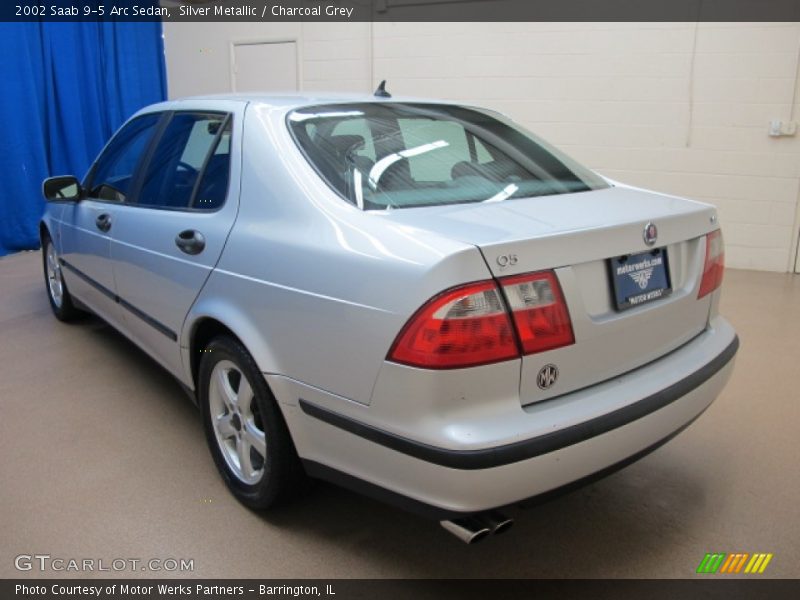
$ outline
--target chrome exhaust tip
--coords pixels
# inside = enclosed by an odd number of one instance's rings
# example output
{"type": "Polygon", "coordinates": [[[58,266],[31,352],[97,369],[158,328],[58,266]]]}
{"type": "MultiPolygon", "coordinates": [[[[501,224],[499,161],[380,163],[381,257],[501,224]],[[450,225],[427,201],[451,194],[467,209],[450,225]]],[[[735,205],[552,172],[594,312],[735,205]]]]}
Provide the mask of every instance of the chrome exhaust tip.
{"type": "Polygon", "coordinates": [[[449,520],[440,521],[441,526],[466,544],[472,544],[482,540],[491,534],[492,530],[487,523],[478,518],[471,516],[449,520]]]}
{"type": "Polygon", "coordinates": [[[481,514],[480,517],[488,525],[494,535],[503,533],[509,530],[514,525],[514,520],[497,511],[489,511],[489,512],[481,514]]]}

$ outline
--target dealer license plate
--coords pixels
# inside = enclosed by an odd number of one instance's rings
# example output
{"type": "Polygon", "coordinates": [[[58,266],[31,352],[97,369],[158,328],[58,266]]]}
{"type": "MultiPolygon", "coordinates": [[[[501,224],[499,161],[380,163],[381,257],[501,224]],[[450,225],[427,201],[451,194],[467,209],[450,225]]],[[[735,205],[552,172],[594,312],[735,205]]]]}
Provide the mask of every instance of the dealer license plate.
{"type": "Polygon", "coordinates": [[[620,311],[651,302],[669,295],[671,291],[668,270],[667,252],[664,247],[643,253],[616,257],[609,260],[616,309],[620,311]]]}

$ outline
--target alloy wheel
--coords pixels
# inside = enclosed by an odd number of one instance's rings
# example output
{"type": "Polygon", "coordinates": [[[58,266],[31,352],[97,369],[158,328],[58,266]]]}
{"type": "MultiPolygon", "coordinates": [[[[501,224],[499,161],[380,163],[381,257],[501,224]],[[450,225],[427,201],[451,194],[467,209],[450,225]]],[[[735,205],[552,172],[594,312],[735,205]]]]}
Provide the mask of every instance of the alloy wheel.
{"type": "Polygon", "coordinates": [[[48,288],[52,300],[57,308],[61,308],[63,301],[64,287],[61,268],[54,246],[51,241],[48,245],[46,255],[46,265],[48,288]]]}
{"type": "Polygon", "coordinates": [[[256,484],[263,478],[267,455],[265,431],[258,405],[251,385],[240,369],[232,361],[222,360],[215,365],[211,374],[209,388],[209,400],[210,416],[217,443],[226,463],[233,475],[245,484],[252,485],[256,484]]]}

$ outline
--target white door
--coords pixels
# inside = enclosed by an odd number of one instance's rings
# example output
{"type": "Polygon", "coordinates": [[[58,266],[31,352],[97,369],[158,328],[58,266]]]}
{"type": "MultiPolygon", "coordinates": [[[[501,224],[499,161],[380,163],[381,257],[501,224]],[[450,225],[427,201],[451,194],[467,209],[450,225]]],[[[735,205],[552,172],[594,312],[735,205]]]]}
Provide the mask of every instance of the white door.
{"type": "Polygon", "coordinates": [[[800,273],[800,234],[798,237],[796,252],[795,255],[795,259],[794,272],[796,273],[800,273]]]}
{"type": "Polygon", "coordinates": [[[232,86],[234,92],[292,92],[298,90],[297,63],[297,44],[293,41],[285,42],[251,43],[235,43],[233,47],[233,63],[232,86]]]}

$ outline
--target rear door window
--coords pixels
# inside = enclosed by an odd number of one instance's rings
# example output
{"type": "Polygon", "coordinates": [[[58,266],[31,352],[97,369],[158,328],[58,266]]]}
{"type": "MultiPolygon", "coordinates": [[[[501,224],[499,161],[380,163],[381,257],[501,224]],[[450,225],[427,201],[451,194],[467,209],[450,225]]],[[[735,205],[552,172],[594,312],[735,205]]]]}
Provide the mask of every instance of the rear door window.
{"type": "Polygon", "coordinates": [[[221,133],[213,151],[206,164],[201,178],[192,199],[191,208],[213,210],[219,208],[224,204],[229,183],[231,138],[232,123],[229,119],[221,133]]]}
{"type": "Polygon", "coordinates": [[[175,112],[170,120],[159,140],[146,168],[136,202],[140,206],[171,209],[217,209],[224,203],[229,178],[230,130],[228,115],[219,113],[175,112]]]}

